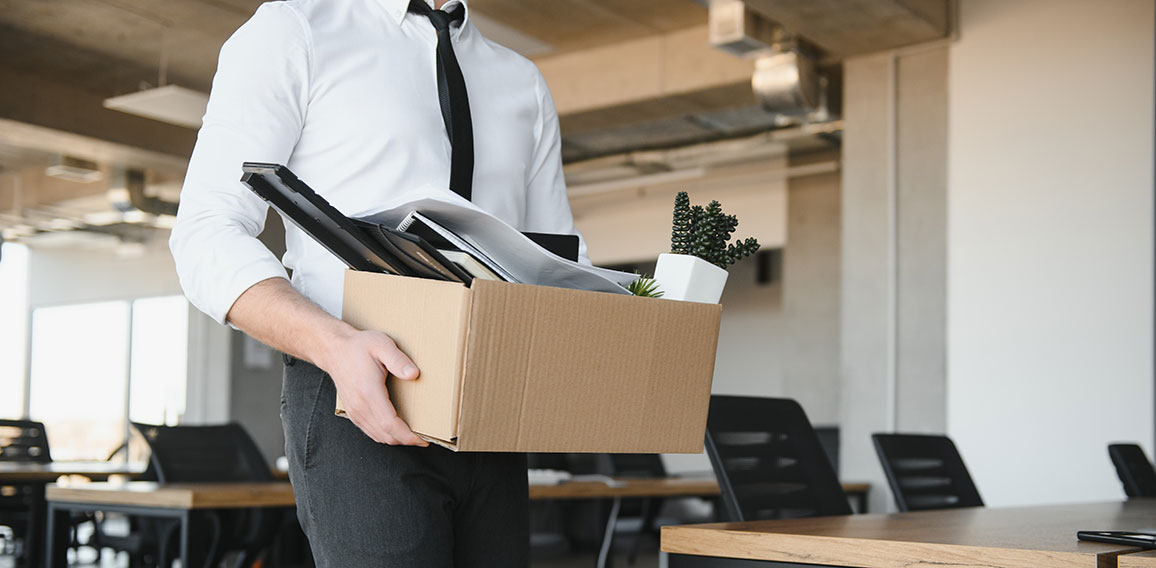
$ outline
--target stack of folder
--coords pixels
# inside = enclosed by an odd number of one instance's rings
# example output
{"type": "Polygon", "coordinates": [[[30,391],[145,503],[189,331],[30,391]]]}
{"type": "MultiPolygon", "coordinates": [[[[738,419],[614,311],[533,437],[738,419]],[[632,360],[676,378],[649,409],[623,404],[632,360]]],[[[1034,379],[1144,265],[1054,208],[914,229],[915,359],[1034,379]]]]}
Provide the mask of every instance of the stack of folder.
{"type": "MultiPolygon", "coordinates": [[[[474,278],[512,282],[522,281],[473,242],[418,211],[410,211],[395,228],[375,219],[347,218],[283,165],[247,162],[243,166],[244,174],[241,181],[278,211],[353,269],[470,284],[474,278]]],[[[522,233],[536,244],[550,253],[573,262],[578,260],[578,236],[537,233],[522,233]]]]}

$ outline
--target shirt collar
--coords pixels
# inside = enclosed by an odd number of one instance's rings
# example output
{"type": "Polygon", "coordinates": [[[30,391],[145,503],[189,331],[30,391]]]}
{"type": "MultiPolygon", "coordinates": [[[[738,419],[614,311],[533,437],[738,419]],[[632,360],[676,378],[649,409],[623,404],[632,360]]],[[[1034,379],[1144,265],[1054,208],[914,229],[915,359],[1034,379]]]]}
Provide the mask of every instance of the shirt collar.
{"type": "MultiPolygon", "coordinates": [[[[399,26],[408,13],[409,0],[378,0],[391,16],[399,26]]],[[[443,7],[443,9],[449,9],[458,4],[465,10],[463,20],[459,27],[459,31],[464,28],[469,21],[469,10],[467,0],[449,0],[443,7]]],[[[433,0],[425,0],[432,7],[434,4],[433,0]]]]}

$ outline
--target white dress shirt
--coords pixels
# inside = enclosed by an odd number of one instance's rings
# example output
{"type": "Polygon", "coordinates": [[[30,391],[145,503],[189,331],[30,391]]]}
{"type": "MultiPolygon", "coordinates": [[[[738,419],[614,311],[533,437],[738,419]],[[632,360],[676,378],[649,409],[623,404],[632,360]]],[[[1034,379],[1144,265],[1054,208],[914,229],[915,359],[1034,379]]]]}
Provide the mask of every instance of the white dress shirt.
{"type": "MultiPolygon", "coordinates": [[[[341,315],[344,264],[291,223],[287,223],[285,266],[254,237],[262,231],[268,205],[240,183],[242,161],[283,163],[346,216],[363,216],[427,197],[457,198],[448,188],[451,148],[441,114],[436,83],[436,31],[426,17],[407,13],[408,0],[290,0],[265,3],[222,47],[208,106],[183,186],[178,218],[169,241],[182,287],[191,302],[220,323],[245,289],[266,278],[287,276],[284,266],[293,270],[292,283],[297,290],[333,315],[341,315]]],[[[470,22],[467,11],[465,22],[452,28],[453,46],[466,80],[473,123],[475,155],[472,202],[496,217],[524,231],[576,233],[565,190],[560,153],[560,135],[555,107],[541,74],[531,61],[484,38],[470,22]]],[[[444,8],[465,9],[465,0],[451,0],[444,8]]],[[[583,241],[579,255],[587,259],[583,241]]]]}

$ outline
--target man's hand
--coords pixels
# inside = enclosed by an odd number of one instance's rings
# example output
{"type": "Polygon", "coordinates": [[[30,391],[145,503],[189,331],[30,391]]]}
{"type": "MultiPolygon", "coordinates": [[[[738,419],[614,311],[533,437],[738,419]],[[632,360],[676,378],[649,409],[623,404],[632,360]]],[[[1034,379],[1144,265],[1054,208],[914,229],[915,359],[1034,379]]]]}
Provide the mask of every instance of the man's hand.
{"type": "Polygon", "coordinates": [[[388,335],[380,332],[354,330],[332,339],[332,344],[318,363],[333,379],[349,419],[375,441],[390,445],[403,445],[428,446],[427,442],[418,437],[398,415],[389,398],[385,382],[387,372],[400,379],[411,380],[418,378],[419,370],[388,335]]]}
{"type": "Polygon", "coordinates": [[[347,415],[364,433],[377,442],[392,445],[428,446],[398,416],[389,398],[385,381],[388,373],[405,380],[416,379],[420,371],[386,334],[372,331],[361,331],[332,316],[294,290],[286,279],[272,278],[254,284],[237,299],[227,314],[227,320],[255,338],[285,353],[311,362],[329,374],[345,407],[347,415]]]}

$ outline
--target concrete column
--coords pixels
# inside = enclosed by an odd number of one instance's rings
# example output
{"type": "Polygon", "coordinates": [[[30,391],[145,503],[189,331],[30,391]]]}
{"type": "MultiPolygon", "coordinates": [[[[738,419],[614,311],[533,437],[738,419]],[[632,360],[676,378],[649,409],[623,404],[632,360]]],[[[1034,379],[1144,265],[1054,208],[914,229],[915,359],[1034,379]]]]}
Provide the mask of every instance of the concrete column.
{"type": "Polygon", "coordinates": [[[848,59],[844,65],[845,112],[843,195],[841,361],[843,396],[840,406],[842,478],[873,482],[871,507],[878,512],[893,505],[869,435],[876,432],[903,431],[943,432],[945,425],[945,318],[946,83],[947,49],[929,49],[848,59]]]}

